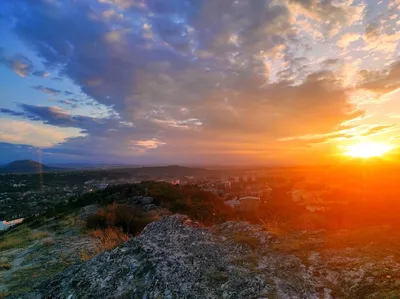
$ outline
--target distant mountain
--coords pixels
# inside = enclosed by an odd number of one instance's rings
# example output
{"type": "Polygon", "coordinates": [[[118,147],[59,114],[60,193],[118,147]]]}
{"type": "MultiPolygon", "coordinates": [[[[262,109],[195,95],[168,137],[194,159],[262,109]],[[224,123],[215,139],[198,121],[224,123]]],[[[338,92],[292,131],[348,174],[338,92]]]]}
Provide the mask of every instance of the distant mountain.
{"type": "Polygon", "coordinates": [[[45,172],[62,171],[66,169],[64,169],[56,167],[50,167],[32,160],[17,160],[5,165],[1,168],[0,169],[0,173],[34,173],[45,172]]]}

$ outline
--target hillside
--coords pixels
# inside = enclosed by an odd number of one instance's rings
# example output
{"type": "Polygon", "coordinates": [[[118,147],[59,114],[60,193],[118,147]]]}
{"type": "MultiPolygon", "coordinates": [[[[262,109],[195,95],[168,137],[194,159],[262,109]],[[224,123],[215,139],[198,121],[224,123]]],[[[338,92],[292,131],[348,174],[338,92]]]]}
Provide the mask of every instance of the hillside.
{"type": "Polygon", "coordinates": [[[68,267],[56,260],[50,265],[46,259],[32,256],[37,251],[48,255],[53,251],[62,256],[89,242],[82,237],[65,247],[59,237],[54,239],[50,245],[47,237],[33,245],[19,255],[19,263],[26,266],[9,276],[11,284],[32,284],[32,275],[48,275],[48,279],[36,280],[34,288],[29,291],[11,295],[6,298],[111,298],[205,298],[209,299],[288,298],[327,298],[399,298],[399,276],[400,264],[398,258],[399,237],[390,236],[390,231],[382,227],[368,232],[362,231],[342,232],[333,234],[321,231],[310,231],[282,236],[265,230],[262,226],[232,221],[210,227],[204,227],[182,215],[171,215],[148,225],[139,236],[110,251],[103,252],[91,259],[68,267]],[[373,235],[381,236],[371,243],[373,235]],[[385,244],[386,237],[390,239],[391,243],[385,244]],[[22,257],[29,252],[25,262],[22,257]]]}
{"type": "Polygon", "coordinates": [[[64,170],[62,168],[52,167],[42,164],[32,160],[17,160],[3,166],[0,170],[1,173],[36,173],[45,172],[60,171],[64,170]]]}
{"type": "Polygon", "coordinates": [[[267,205],[289,216],[289,220],[273,218],[281,222],[257,221],[257,214],[244,214],[230,208],[212,194],[204,191],[195,186],[177,186],[162,182],[147,181],[137,184],[112,186],[100,191],[85,194],[79,197],[69,199],[67,204],[50,209],[41,216],[32,216],[18,226],[0,236],[0,293],[11,298],[134,298],[158,299],[163,298],[249,299],[273,298],[330,299],[337,298],[350,299],[399,298],[400,272],[400,232],[395,222],[372,222],[367,225],[342,229],[330,229],[310,228],[310,221],[320,221],[316,214],[295,217],[300,211],[291,207],[282,208],[271,201],[267,205]],[[295,224],[303,224],[301,230],[295,224]]]}

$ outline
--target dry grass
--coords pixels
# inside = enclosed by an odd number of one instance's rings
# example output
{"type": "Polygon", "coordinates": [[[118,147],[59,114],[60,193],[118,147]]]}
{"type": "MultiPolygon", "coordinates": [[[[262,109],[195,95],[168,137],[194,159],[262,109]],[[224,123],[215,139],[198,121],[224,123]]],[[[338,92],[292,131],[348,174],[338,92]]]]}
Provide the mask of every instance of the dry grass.
{"type": "Polygon", "coordinates": [[[44,246],[49,247],[53,246],[55,243],[54,239],[52,237],[48,237],[44,239],[43,238],[43,242],[42,240],[44,246]]]}
{"type": "Polygon", "coordinates": [[[92,254],[88,252],[84,251],[80,252],[80,260],[82,261],[86,261],[91,259],[95,254],[92,254]]]}
{"type": "Polygon", "coordinates": [[[30,240],[37,240],[47,238],[49,236],[49,232],[45,231],[38,231],[31,233],[31,235],[29,237],[30,240]]]}
{"type": "Polygon", "coordinates": [[[98,230],[91,231],[90,230],[89,235],[98,240],[99,240],[99,245],[97,245],[98,251],[100,252],[112,249],[129,240],[130,236],[122,231],[122,230],[115,228],[107,228],[103,230],[98,229],[98,230]]]}
{"type": "Polygon", "coordinates": [[[131,237],[120,229],[113,227],[109,228],[92,230],[87,234],[95,239],[95,252],[88,252],[84,251],[80,253],[80,259],[83,261],[89,260],[94,256],[104,251],[110,250],[116,247],[129,240],[131,237]]]}
{"type": "Polygon", "coordinates": [[[0,250],[5,250],[17,248],[23,248],[27,246],[29,239],[29,238],[31,231],[27,226],[23,225],[19,227],[6,233],[5,235],[0,238],[0,250]]]}

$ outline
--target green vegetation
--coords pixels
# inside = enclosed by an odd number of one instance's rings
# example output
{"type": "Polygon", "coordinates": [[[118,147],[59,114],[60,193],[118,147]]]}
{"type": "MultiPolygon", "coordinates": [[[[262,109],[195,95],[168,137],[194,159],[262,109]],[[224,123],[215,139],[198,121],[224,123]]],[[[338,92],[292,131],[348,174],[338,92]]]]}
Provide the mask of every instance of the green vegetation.
{"type": "MultiPolygon", "coordinates": [[[[173,213],[181,213],[186,215],[207,225],[210,225],[224,222],[228,220],[244,218],[245,216],[239,214],[224,204],[223,200],[211,193],[202,190],[196,185],[177,186],[167,183],[161,182],[147,181],[136,184],[130,184],[107,187],[105,190],[93,192],[70,198],[67,203],[56,206],[38,217],[33,216],[25,219],[24,223],[26,223],[32,228],[41,226],[45,223],[45,219],[49,219],[53,217],[63,217],[85,206],[96,204],[101,206],[106,207],[114,203],[120,204],[125,204],[134,196],[144,196],[147,190],[148,196],[154,197],[154,204],[173,213]]],[[[96,221],[101,222],[101,217],[98,217],[96,221]]],[[[136,231],[134,227],[130,233],[136,231]]],[[[123,214],[123,211],[118,212],[123,214]]],[[[123,227],[124,231],[127,228],[123,227]]]]}
{"type": "Polygon", "coordinates": [[[11,284],[9,287],[9,294],[17,294],[26,291],[30,291],[33,287],[32,281],[35,280],[36,282],[41,281],[54,275],[60,272],[70,265],[62,262],[57,262],[55,263],[46,263],[46,265],[36,265],[29,267],[25,267],[13,272],[11,279],[11,284]]]}
{"type": "Polygon", "coordinates": [[[0,238],[0,251],[3,250],[17,248],[23,248],[27,246],[29,242],[31,231],[31,229],[26,225],[22,225],[12,230],[0,238]]]}

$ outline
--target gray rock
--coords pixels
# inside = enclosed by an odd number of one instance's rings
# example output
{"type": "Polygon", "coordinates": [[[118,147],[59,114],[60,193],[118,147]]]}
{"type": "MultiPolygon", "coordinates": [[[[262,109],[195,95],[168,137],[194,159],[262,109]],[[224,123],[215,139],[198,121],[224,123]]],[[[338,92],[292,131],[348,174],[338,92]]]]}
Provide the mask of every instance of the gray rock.
{"type": "Polygon", "coordinates": [[[67,298],[71,299],[80,298],[144,298],[148,299],[157,298],[208,298],[247,299],[264,297],[273,289],[263,277],[241,265],[233,263],[231,259],[240,251],[250,254],[251,249],[242,249],[242,245],[232,244],[224,244],[218,241],[210,229],[192,227],[184,223],[189,223],[186,216],[174,215],[148,225],[140,236],[109,252],[102,253],[90,260],[77,266],[73,266],[50,280],[38,286],[35,292],[27,293],[15,298],[67,298]]]}
{"type": "Polygon", "coordinates": [[[45,282],[40,284],[31,292],[6,298],[32,298],[36,299],[55,298],[105,298],[122,298],[155,299],[161,298],[182,299],[212,299],[216,298],[237,299],[256,299],[275,298],[279,299],[388,298],[400,298],[398,273],[400,273],[400,264],[397,259],[398,255],[398,247],[388,251],[383,247],[376,248],[368,245],[364,247],[329,247],[327,233],[323,231],[306,231],[280,236],[264,231],[261,226],[253,225],[246,222],[228,222],[211,228],[207,228],[183,215],[173,215],[148,225],[140,236],[111,251],[102,253],[90,260],[71,267],[45,282]]]}

